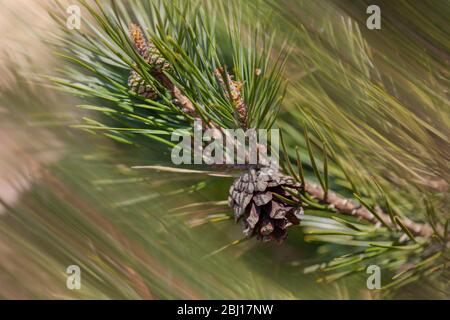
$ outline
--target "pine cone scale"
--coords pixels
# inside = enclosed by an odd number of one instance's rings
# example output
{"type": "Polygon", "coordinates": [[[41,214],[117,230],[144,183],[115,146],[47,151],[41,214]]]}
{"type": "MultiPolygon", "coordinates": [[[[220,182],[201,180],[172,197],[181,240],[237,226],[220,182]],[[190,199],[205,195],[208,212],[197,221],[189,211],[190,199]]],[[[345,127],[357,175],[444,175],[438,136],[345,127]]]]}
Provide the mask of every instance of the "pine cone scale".
{"type": "Polygon", "coordinates": [[[272,200],[272,196],[273,197],[271,192],[259,192],[261,193],[256,193],[253,198],[253,200],[257,206],[262,206],[268,203],[272,200]]]}

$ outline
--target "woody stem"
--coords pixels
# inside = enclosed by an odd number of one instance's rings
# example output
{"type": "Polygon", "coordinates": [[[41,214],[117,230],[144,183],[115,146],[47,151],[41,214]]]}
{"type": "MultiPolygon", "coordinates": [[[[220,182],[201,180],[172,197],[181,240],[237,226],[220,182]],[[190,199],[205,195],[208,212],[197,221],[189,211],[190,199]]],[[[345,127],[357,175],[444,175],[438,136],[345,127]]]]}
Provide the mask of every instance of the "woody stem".
{"type": "MultiPolygon", "coordinates": [[[[319,186],[309,182],[305,181],[305,185],[304,188],[307,193],[319,201],[326,204],[331,207],[336,209],[340,213],[358,218],[369,222],[375,224],[379,223],[380,218],[384,224],[391,228],[396,228],[389,215],[384,212],[381,208],[377,207],[375,209],[379,219],[366,208],[365,206],[354,201],[341,196],[332,191],[328,191],[326,197],[323,189],[319,186]]],[[[429,238],[434,234],[434,231],[428,223],[418,223],[406,218],[402,218],[401,221],[404,226],[415,236],[419,236],[429,238]]]]}

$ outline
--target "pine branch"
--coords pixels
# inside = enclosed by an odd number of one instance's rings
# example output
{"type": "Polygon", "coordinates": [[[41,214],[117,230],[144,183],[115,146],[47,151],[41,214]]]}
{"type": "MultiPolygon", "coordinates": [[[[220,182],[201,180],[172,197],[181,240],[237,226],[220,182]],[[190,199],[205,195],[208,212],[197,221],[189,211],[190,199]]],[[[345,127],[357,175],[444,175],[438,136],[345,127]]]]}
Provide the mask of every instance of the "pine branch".
{"type": "MultiPolygon", "coordinates": [[[[380,207],[376,206],[372,209],[368,209],[365,205],[356,202],[352,199],[345,198],[330,190],[324,191],[323,187],[317,185],[306,180],[302,188],[313,198],[342,214],[353,216],[359,219],[375,224],[382,224],[391,229],[396,229],[397,225],[392,216],[382,211],[380,207]]],[[[227,96],[233,103],[243,129],[246,129],[247,106],[243,101],[240,91],[241,84],[233,80],[231,75],[223,68],[217,68],[214,73],[227,96]]],[[[193,117],[199,119],[193,104],[167,76],[160,68],[154,68],[153,75],[157,81],[170,91],[185,114],[193,117]]],[[[137,50],[142,57],[151,64],[161,64],[161,62],[155,63],[161,58],[154,58],[158,53],[154,48],[145,38],[140,27],[134,24],[130,24],[130,35],[137,50]]],[[[434,234],[433,228],[427,223],[417,223],[407,218],[402,218],[399,223],[405,227],[412,235],[428,238],[434,234]]],[[[210,123],[204,127],[210,129],[217,126],[210,123]]],[[[253,166],[243,166],[249,169],[253,166]]],[[[269,161],[261,161],[265,164],[269,161]]],[[[258,145],[259,149],[264,146],[258,145]]],[[[236,166],[231,165],[232,169],[236,166]]],[[[295,180],[291,176],[290,179],[295,180]]]]}
{"type": "MultiPolygon", "coordinates": [[[[377,224],[381,222],[390,228],[395,228],[396,226],[392,221],[389,214],[385,213],[379,206],[375,206],[375,209],[370,210],[365,206],[351,199],[345,198],[332,191],[328,191],[326,198],[325,193],[321,187],[315,184],[305,181],[305,191],[320,202],[327,204],[330,208],[334,208],[340,213],[346,215],[353,216],[359,219],[367,221],[373,224],[377,224]],[[376,215],[371,212],[376,209],[376,215]]],[[[417,223],[405,217],[401,219],[401,223],[414,235],[429,238],[434,234],[433,228],[427,223],[417,223]]],[[[440,232],[444,230],[440,227],[440,232]]]]}

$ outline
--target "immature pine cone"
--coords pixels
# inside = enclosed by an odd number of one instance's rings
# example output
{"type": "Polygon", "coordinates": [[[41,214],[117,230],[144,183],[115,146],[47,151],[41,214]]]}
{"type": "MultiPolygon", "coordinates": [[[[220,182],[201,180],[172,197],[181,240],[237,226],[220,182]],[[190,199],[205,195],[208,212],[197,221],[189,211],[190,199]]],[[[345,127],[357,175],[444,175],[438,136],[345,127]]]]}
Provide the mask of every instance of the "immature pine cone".
{"type": "Polygon", "coordinates": [[[128,79],[128,86],[132,92],[133,92],[145,98],[153,100],[157,98],[158,96],[157,92],[149,85],[148,85],[136,71],[132,70],[128,79]]]}
{"type": "MultiPolygon", "coordinates": [[[[135,24],[130,24],[129,31],[133,42],[137,51],[151,67],[151,74],[157,78],[162,72],[162,70],[168,69],[170,66],[166,60],[161,56],[157,48],[152,43],[147,41],[140,27],[135,24]]],[[[139,95],[152,100],[156,99],[158,95],[152,87],[144,81],[140,75],[135,70],[131,70],[128,80],[128,85],[131,90],[139,95]]]]}
{"type": "Polygon", "coordinates": [[[274,195],[274,193],[278,194],[292,201],[297,201],[283,187],[298,189],[301,185],[295,182],[292,177],[282,175],[280,172],[276,172],[269,168],[255,169],[251,168],[249,172],[245,173],[235,180],[230,188],[228,201],[229,205],[234,211],[236,221],[243,219],[245,229],[244,234],[248,237],[256,236],[260,240],[267,241],[274,240],[280,244],[286,238],[287,234],[286,229],[291,226],[299,224],[303,211],[302,207],[285,203],[274,195]]]}
{"type": "Polygon", "coordinates": [[[243,99],[241,90],[242,86],[241,82],[233,80],[233,76],[232,76],[225,71],[225,80],[223,75],[224,69],[222,68],[217,68],[214,73],[224,91],[226,92],[226,95],[232,102],[236,111],[238,118],[241,124],[244,129],[246,128],[247,116],[247,107],[243,99]],[[230,93],[227,92],[229,88],[230,93]],[[227,86],[226,81],[228,84],[227,86]]]}

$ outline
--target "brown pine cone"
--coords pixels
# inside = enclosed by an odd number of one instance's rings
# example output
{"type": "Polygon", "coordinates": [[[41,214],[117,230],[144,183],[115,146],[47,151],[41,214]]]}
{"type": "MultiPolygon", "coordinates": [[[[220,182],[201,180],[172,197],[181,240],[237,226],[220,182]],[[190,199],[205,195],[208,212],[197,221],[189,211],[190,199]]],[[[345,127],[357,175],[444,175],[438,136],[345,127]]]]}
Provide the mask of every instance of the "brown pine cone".
{"type": "Polygon", "coordinates": [[[243,220],[245,229],[244,234],[248,237],[256,236],[260,240],[267,241],[274,240],[280,243],[286,238],[287,234],[286,229],[291,226],[299,224],[303,211],[302,207],[285,203],[274,195],[274,193],[278,194],[290,200],[299,202],[282,187],[287,187],[297,189],[301,187],[300,183],[296,183],[292,177],[286,176],[269,168],[255,169],[251,168],[249,172],[243,174],[237,179],[234,182],[230,188],[228,201],[229,205],[234,211],[236,221],[243,220]]]}

